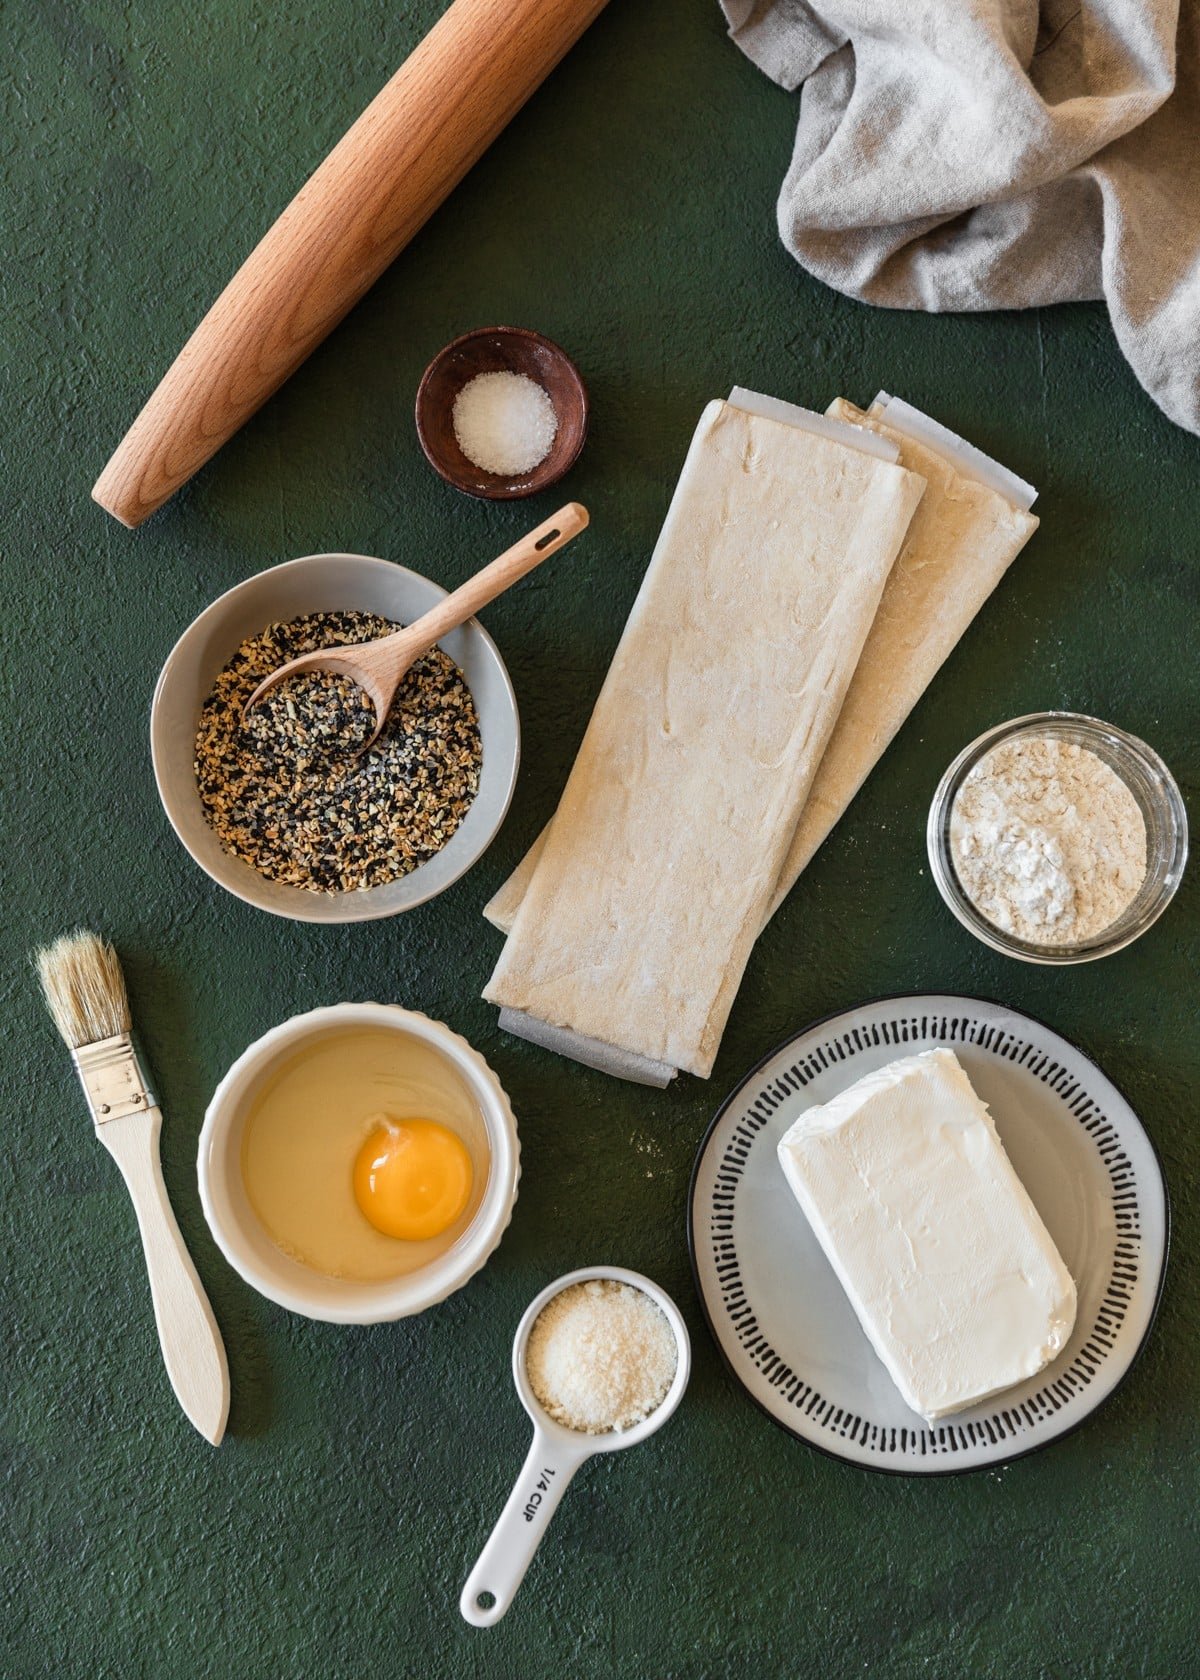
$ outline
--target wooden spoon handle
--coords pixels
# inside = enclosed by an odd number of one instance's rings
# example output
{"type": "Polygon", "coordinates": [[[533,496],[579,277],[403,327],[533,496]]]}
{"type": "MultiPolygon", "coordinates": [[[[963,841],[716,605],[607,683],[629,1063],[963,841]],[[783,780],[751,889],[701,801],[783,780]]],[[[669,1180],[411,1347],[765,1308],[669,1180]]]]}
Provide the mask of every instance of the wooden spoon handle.
{"type": "Polygon", "coordinates": [[[462,624],[585,529],[590,519],[585,507],[573,502],[564,506],[458,588],[416,622],[390,637],[357,649],[360,667],[376,662],[400,665],[403,669],[432,648],[445,635],[462,624]]]}
{"type": "Polygon", "coordinates": [[[126,525],[137,526],[184,484],[293,372],[383,272],[601,10],[606,0],[456,0],[293,199],[216,300],[144,407],[93,488],[95,501],[126,525]]]}
{"type": "Polygon", "coordinates": [[[255,688],[244,706],[244,719],[277,685],[305,671],[345,671],[368,692],[375,709],[377,727],[369,746],[382,730],[398,685],[410,667],[445,635],[455,629],[586,528],[590,518],[583,505],[570,502],[412,624],[381,639],[317,650],[289,661],[272,672],[255,688]]]}

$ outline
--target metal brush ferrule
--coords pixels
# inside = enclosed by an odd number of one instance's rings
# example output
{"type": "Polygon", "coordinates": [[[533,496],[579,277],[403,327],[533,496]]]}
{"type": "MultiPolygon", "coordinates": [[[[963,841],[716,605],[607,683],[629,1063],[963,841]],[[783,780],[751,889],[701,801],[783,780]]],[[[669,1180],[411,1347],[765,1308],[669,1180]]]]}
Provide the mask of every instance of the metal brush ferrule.
{"type": "Polygon", "coordinates": [[[146,1112],[155,1104],[129,1035],[121,1034],[73,1050],[72,1055],[96,1125],[134,1113],[146,1112]]]}

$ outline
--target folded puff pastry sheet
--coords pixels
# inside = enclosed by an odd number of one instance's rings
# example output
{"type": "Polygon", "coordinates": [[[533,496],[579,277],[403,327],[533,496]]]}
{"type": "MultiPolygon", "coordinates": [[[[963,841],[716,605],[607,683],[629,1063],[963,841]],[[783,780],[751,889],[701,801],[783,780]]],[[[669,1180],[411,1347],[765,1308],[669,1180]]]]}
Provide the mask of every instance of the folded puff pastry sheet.
{"type": "MultiPolygon", "coordinates": [[[[887,404],[877,401],[867,412],[839,397],[825,411],[831,417],[869,429],[899,446],[899,462],[928,481],[884,590],[878,612],[787,853],[767,915],[773,914],[841,816],[985,601],[1038,526],[1038,518],[1010,498],[1032,499],[1033,491],[1013,479],[1008,495],[980,480],[969,450],[957,464],[946,451],[886,422],[887,404]]],[[[544,833],[486,907],[484,915],[507,933],[541,854],[544,833]]]]}
{"type": "Polygon", "coordinates": [[[840,397],[826,411],[829,416],[871,429],[899,445],[901,464],[925,477],[928,488],[917,509],[882,596],[879,609],[784,862],[768,915],[773,914],[844,812],[990,594],[1039,524],[1037,517],[973,476],[965,476],[944,454],[888,424],[877,404],[865,412],[840,397]]]}
{"type": "Polygon", "coordinates": [[[484,995],[504,1010],[659,1064],[708,1076],[738,982],[774,895],[805,802],[924,483],[922,476],[850,446],[715,400],[704,410],[654,552],[555,815],[513,918],[511,932],[484,995]]]}

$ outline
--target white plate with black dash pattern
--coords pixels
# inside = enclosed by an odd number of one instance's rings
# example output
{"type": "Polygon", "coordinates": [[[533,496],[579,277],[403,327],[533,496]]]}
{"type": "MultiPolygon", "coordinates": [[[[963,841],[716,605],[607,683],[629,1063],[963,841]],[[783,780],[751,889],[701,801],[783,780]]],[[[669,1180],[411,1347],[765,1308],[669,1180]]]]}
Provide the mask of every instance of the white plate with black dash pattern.
{"type": "Polygon", "coordinates": [[[966,997],[929,994],[878,1000],[814,1024],[767,1057],[736,1089],[715,1117],[697,1155],[689,1199],[689,1241],[697,1286],[711,1331],[732,1374],[767,1414],[800,1439],[842,1460],[886,1472],[938,1474],[995,1466],[1028,1453],[1074,1430],[1116,1389],[1144,1343],[1157,1309],[1168,1247],[1169,1213],[1164,1179],[1154,1147],[1128,1102],[1090,1059],[1045,1025],[999,1005],[966,997]],[[1076,1329],[1061,1356],[1035,1378],[938,1424],[928,1424],[906,1406],[865,1335],[777,1164],[776,1143],[797,1115],[897,1057],[942,1045],[954,1049],[979,1096],[988,1104],[1007,1152],[1078,1285],[1076,1329]]]}

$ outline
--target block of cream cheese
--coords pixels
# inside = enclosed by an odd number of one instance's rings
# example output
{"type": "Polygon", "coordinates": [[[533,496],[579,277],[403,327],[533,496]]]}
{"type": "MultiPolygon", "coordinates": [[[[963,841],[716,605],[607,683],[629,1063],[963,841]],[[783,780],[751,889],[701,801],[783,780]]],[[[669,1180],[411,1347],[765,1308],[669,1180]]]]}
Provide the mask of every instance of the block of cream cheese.
{"type": "Polygon", "coordinates": [[[1076,1287],[1029,1196],[1008,1160],[991,1118],[951,1049],[940,1048],[896,1060],[800,1116],[777,1145],[782,1169],[876,1352],[911,1409],[931,1421],[962,1410],[1034,1375],[1060,1353],[1072,1332],[1076,1311],[1076,1287]]]}

